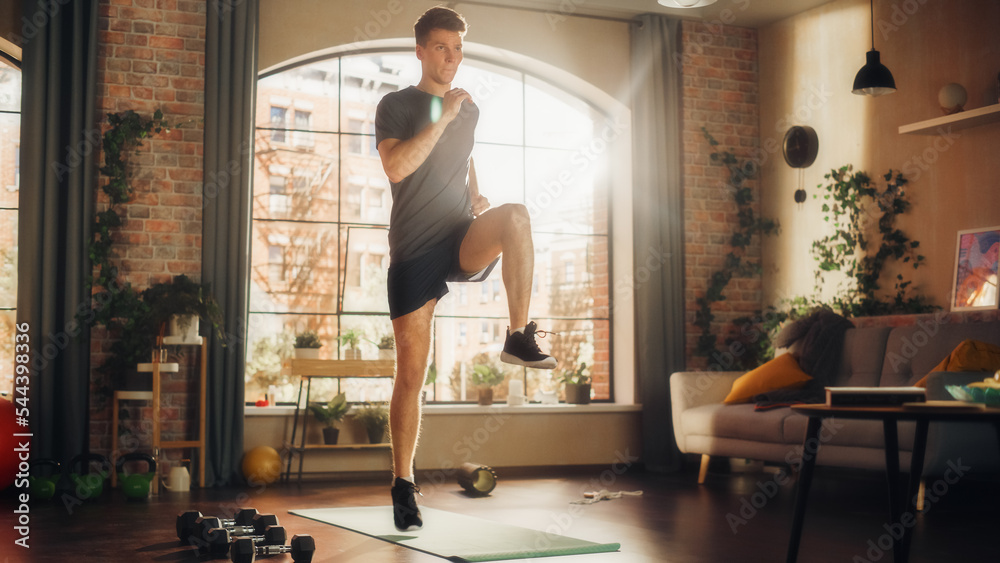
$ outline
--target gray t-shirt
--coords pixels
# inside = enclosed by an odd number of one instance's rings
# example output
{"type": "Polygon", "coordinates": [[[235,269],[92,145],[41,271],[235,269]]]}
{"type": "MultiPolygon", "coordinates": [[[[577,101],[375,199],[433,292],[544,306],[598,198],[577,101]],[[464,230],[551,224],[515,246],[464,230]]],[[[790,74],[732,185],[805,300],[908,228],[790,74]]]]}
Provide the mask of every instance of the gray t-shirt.
{"type": "MultiPolygon", "coordinates": [[[[401,262],[419,256],[451,234],[459,224],[472,220],[468,182],[469,166],[479,112],[475,104],[464,101],[458,116],[449,124],[425,161],[410,175],[400,182],[390,184],[393,202],[390,217],[389,244],[391,262],[401,262]]],[[[408,140],[432,123],[432,115],[440,116],[442,99],[411,86],[397,92],[390,93],[383,97],[378,106],[375,119],[376,146],[386,139],[408,140]]]]}

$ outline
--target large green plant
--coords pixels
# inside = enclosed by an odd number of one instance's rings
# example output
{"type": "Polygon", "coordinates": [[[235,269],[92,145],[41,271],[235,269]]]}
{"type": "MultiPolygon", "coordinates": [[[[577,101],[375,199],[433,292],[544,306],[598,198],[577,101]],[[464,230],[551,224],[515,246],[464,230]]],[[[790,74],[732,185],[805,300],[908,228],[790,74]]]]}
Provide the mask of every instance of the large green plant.
{"type": "Polygon", "coordinates": [[[823,220],[833,226],[833,233],[813,242],[811,252],[818,264],[816,272],[816,295],[808,297],[801,296],[786,300],[750,318],[735,319],[735,324],[741,327],[738,337],[731,337],[728,342],[740,341],[746,352],[734,362],[738,367],[751,368],[774,357],[774,350],[771,343],[782,323],[804,317],[820,308],[831,310],[847,317],[926,313],[936,309],[921,295],[908,295],[912,282],[901,273],[896,273],[893,294],[882,292],[882,279],[890,262],[894,261],[917,268],[925,264],[925,258],[916,251],[921,245],[896,227],[896,219],[910,208],[904,187],[908,181],[899,173],[891,170],[881,177],[886,184],[882,187],[876,186],[868,175],[848,165],[831,171],[824,176],[828,183],[817,186],[823,192],[813,197],[822,200],[823,220]],[[848,279],[831,298],[823,299],[818,295],[826,282],[825,273],[842,271],[848,279]]]}
{"type": "Polygon", "coordinates": [[[909,296],[908,291],[911,282],[898,272],[895,277],[893,296],[887,297],[880,293],[886,266],[894,261],[917,268],[924,264],[925,257],[916,252],[920,244],[896,227],[896,218],[910,208],[904,188],[908,180],[900,173],[890,169],[883,177],[884,187],[876,186],[865,172],[855,170],[847,165],[831,171],[824,176],[830,183],[818,186],[824,191],[822,208],[823,220],[833,225],[834,233],[812,243],[812,254],[820,265],[815,274],[817,292],[826,284],[824,273],[841,270],[847,277],[849,282],[830,299],[832,308],[849,317],[928,312],[934,309],[923,296],[909,296]]]}
{"type": "Polygon", "coordinates": [[[693,324],[701,330],[694,352],[696,356],[708,357],[717,351],[718,336],[712,332],[713,313],[712,308],[715,303],[726,300],[724,291],[733,278],[760,275],[761,269],[760,262],[746,257],[746,250],[755,235],[768,235],[777,233],[780,225],[774,220],[757,217],[753,208],[753,191],[745,183],[757,174],[757,163],[751,160],[741,161],[731,152],[718,149],[719,143],[703,126],[702,131],[712,150],[710,157],[712,163],[726,167],[729,172],[729,187],[732,191],[737,208],[737,224],[729,240],[729,251],[724,257],[722,267],[711,274],[705,294],[695,300],[698,306],[693,324]]]}

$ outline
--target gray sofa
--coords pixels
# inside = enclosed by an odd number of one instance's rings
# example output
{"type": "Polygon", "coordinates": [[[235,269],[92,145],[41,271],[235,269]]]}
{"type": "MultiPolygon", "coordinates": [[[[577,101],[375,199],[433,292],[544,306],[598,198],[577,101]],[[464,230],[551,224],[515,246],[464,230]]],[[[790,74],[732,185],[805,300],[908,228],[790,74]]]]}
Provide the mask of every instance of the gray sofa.
{"type": "MultiPolygon", "coordinates": [[[[786,408],[755,412],[754,404],[727,405],[722,402],[742,372],[701,371],[673,373],[670,379],[673,428],[678,447],[684,454],[702,454],[699,482],[703,482],[711,456],[751,459],[780,464],[796,465],[801,456],[807,418],[786,408]]],[[[1000,345],[1000,321],[977,323],[950,324],[948,314],[919,316],[912,326],[849,329],[845,335],[841,364],[834,384],[838,386],[905,386],[914,384],[941,362],[962,340],[971,339],[1000,345]]],[[[1000,471],[997,432],[991,424],[935,423],[929,427],[924,476],[941,475],[948,466],[959,461],[972,472],[990,473],[1000,471]]],[[[877,421],[828,419],[820,436],[822,441],[817,459],[818,465],[885,470],[882,424],[877,421]]],[[[944,388],[945,384],[978,381],[991,374],[980,372],[936,372],[929,377],[927,399],[952,399],[944,388]]],[[[913,423],[901,423],[899,427],[900,465],[904,470],[909,467],[914,431],[913,423]]]]}

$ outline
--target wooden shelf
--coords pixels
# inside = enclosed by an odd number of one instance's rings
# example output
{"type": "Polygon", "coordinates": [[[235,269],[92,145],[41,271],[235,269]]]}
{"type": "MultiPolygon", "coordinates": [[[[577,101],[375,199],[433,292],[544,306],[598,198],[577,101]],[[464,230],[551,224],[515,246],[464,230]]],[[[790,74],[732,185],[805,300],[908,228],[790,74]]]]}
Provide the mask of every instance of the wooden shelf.
{"type": "Polygon", "coordinates": [[[1000,104],[987,106],[910,124],[899,126],[898,130],[899,134],[935,135],[940,134],[939,129],[944,128],[956,131],[1000,121],[1000,104]]]}

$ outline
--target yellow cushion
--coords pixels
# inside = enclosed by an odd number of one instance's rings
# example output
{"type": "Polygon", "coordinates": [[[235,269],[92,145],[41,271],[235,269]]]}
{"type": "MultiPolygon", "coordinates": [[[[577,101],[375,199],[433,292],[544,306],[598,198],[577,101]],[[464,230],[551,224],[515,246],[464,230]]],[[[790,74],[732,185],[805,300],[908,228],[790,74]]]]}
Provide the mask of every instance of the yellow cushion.
{"type": "Polygon", "coordinates": [[[759,394],[782,389],[795,389],[803,386],[813,378],[801,370],[795,357],[791,353],[786,353],[764,364],[740,377],[735,381],[729,394],[725,399],[723,403],[730,404],[749,402],[754,396],[759,394]]]}
{"type": "MultiPolygon", "coordinates": [[[[946,371],[956,372],[963,371],[977,372],[975,371],[992,372],[1000,369],[1000,346],[973,340],[964,340],[946,358],[931,370],[931,372],[946,371]]],[[[926,382],[929,374],[913,385],[926,388],[926,382]]]]}

